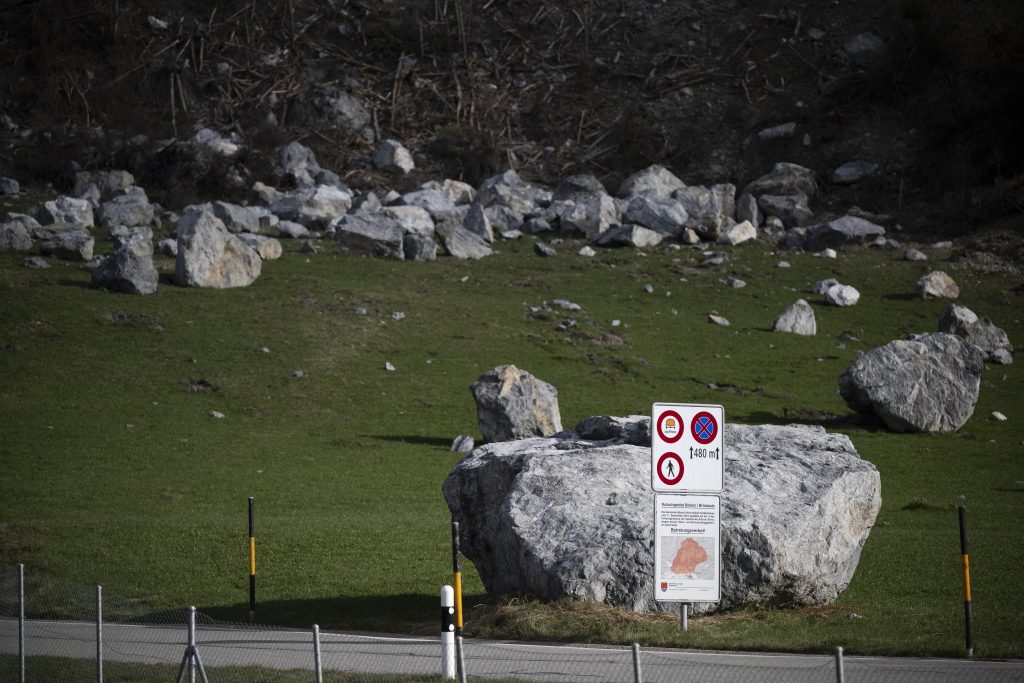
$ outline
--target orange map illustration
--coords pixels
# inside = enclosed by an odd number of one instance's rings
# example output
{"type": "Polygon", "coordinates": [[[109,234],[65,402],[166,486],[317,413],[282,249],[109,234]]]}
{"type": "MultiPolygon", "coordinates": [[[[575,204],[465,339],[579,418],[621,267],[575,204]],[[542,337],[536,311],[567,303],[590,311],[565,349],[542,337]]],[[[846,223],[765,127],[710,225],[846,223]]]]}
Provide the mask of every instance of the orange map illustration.
{"type": "Polygon", "coordinates": [[[708,559],[708,555],[704,548],[691,538],[686,538],[680,545],[672,562],[671,569],[674,574],[689,574],[695,572],[697,566],[708,559]]]}

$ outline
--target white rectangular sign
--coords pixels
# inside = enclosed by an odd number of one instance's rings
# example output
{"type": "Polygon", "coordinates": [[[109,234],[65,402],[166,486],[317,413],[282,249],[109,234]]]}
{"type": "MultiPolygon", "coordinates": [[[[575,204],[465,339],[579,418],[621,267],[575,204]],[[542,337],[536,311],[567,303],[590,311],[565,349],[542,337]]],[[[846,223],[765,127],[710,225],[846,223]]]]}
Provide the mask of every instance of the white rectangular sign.
{"type": "Polygon", "coordinates": [[[724,455],[724,408],[719,405],[708,405],[657,403],[652,406],[651,431],[652,485],[653,491],[672,492],[719,492],[723,491],[724,455]]]}
{"type": "Polygon", "coordinates": [[[712,495],[670,494],[655,494],[655,600],[667,602],[718,602],[721,598],[721,520],[720,497],[712,495]]]}

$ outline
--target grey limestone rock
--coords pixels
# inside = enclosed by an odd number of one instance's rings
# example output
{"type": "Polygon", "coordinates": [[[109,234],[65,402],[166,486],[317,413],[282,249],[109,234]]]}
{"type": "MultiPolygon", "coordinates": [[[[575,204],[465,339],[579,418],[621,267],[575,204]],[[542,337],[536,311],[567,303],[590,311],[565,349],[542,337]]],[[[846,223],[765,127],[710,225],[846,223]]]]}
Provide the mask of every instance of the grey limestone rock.
{"type": "Polygon", "coordinates": [[[748,221],[745,220],[723,229],[716,241],[721,244],[737,245],[757,239],[757,229],[748,221]]]}
{"type": "Polygon", "coordinates": [[[403,239],[403,248],[405,259],[411,261],[423,262],[436,260],[437,244],[431,236],[427,236],[415,233],[406,233],[403,239]]]}
{"type": "Polygon", "coordinates": [[[403,195],[400,200],[403,205],[420,207],[426,211],[435,223],[450,218],[458,213],[456,204],[448,193],[439,187],[423,187],[403,195]]]}
{"type": "Polygon", "coordinates": [[[29,251],[34,246],[30,230],[34,227],[40,227],[37,221],[30,216],[22,214],[9,213],[0,223],[0,251],[29,251]]]}
{"type": "Polygon", "coordinates": [[[337,217],[346,213],[351,206],[353,196],[350,191],[330,185],[316,185],[318,186],[300,188],[282,195],[270,204],[270,211],[281,219],[299,223],[309,228],[322,229],[337,217]]]}
{"type": "Polygon", "coordinates": [[[438,227],[438,233],[441,237],[443,244],[450,255],[461,260],[470,259],[475,260],[491,255],[493,251],[490,245],[481,237],[458,224],[443,224],[438,227]]]}
{"type": "Polygon", "coordinates": [[[625,204],[622,214],[622,218],[625,222],[640,225],[666,235],[678,236],[687,225],[688,214],[682,203],[672,198],[663,198],[653,193],[633,195],[625,204]]]}
{"type": "Polygon", "coordinates": [[[259,235],[273,236],[279,234],[277,226],[281,220],[267,208],[258,206],[243,206],[222,201],[215,201],[209,206],[212,213],[223,222],[227,230],[232,233],[249,233],[259,235]]]}
{"type": "Polygon", "coordinates": [[[405,234],[415,234],[424,237],[432,237],[435,231],[434,221],[425,209],[415,206],[401,206],[386,206],[380,210],[383,214],[396,220],[405,234]]]}
{"type": "Polygon", "coordinates": [[[813,309],[809,303],[803,299],[799,299],[775,319],[773,326],[773,331],[786,332],[807,336],[812,336],[816,334],[816,319],[813,309]]]}
{"type": "Polygon", "coordinates": [[[0,177],[0,196],[10,196],[17,195],[20,191],[20,185],[17,180],[7,177],[0,177]]]}
{"type": "Polygon", "coordinates": [[[839,379],[840,394],[849,406],[856,411],[876,414],[891,430],[899,432],[952,432],[960,428],[971,416],[978,397],[983,366],[983,354],[977,347],[955,335],[943,333],[931,333],[908,340],[897,340],[867,352],[852,363],[839,379]]]}
{"type": "Polygon", "coordinates": [[[762,176],[748,184],[743,190],[743,194],[750,194],[756,197],[764,195],[803,195],[810,199],[814,197],[817,187],[816,176],[812,170],[792,163],[780,162],[775,164],[771,172],[762,176]]]}
{"type": "Polygon", "coordinates": [[[763,220],[763,214],[758,205],[756,197],[748,193],[744,193],[736,202],[735,214],[738,221],[748,221],[755,227],[759,227],[763,220]]]}
{"type": "Polygon", "coordinates": [[[849,185],[857,183],[873,175],[878,169],[880,165],[870,162],[860,160],[845,163],[833,170],[831,174],[830,179],[833,184],[844,185],[849,185]]]}
{"type": "Polygon", "coordinates": [[[970,308],[950,303],[944,310],[938,325],[939,331],[960,336],[981,350],[987,361],[1005,364],[1012,363],[1013,347],[1005,331],[997,326],[989,318],[980,318],[970,308]]]}
{"type": "Polygon", "coordinates": [[[156,214],[154,207],[149,201],[144,191],[138,187],[138,191],[130,192],[116,196],[105,202],[101,203],[95,212],[95,220],[98,225],[109,228],[116,226],[134,227],[151,225],[156,214]]]}
{"type": "Polygon", "coordinates": [[[404,259],[404,232],[399,221],[382,213],[377,213],[369,216],[361,214],[349,214],[342,217],[333,225],[338,246],[341,251],[350,253],[404,259]]]}
{"type": "Polygon", "coordinates": [[[757,202],[760,209],[767,215],[773,215],[779,217],[787,228],[807,226],[813,219],[813,213],[809,207],[807,196],[802,194],[786,195],[775,195],[765,194],[758,197],[757,202]]]}
{"type": "Polygon", "coordinates": [[[91,274],[92,284],[114,291],[142,295],[151,294],[157,291],[159,276],[153,262],[152,229],[144,226],[131,229],[111,255],[106,258],[91,274]]]}
{"type": "Polygon", "coordinates": [[[295,140],[277,148],[276,153],[276,162],[274,168],[274,175],[287,187],[310,187],[317,185],[316,178],[322,169],[317,162],[315,152],[295,140]]]}
{"type": "Polygon", "coordinates": [[[488,243],[493,243],[494,239],[494,231],[486,211],[479,203],[475,202],[470,205],[463,223],[465,228],[481,237],[488,243]]]}
{"type": "Polygon", "coordinates": [[[228,232],[222,221],[210,212],[200,209],[186,210],[177,225],[177,248],[175,282],[182,286],[212,288],[227,288],[247,286],[256,280],[261,272],[262,261],[258,253],[237,237],[228,232]]]}
{"type": "Polygon", "coordinates": [[[539,241],[534,243],[534,252],[538,255],[544,257],[551,257],[557,255],[557,250],[548,244],[539,241]]]}
{"type": "Polygon", "coordinates": [[[663,166],[654,164],[629,176],[622,184],[617,192],[619,197],[629,197],[641,194],[649,194],[664,199],[670,198],[675,191],[680,190],[686,187],[685,183],[663,166]]]}
{"type": "Polygon", "coordinates": [[[278,260],[283,254],[283,249],[280,241],[272,237],[264,235],[248,233],[241,233],[237,235],[244,243],[257,252],[262,260],[278,260]]]}
{"type": "Polygon", "coordinates": [[[109,170],[105,171],[80,171],[76,173],[72,194],[76,197],[82,198],[91,192],[90,186],[94,187],[98,193],[97,199],[101,201],[108,200],[122,193],[135,184],[135,179],[132,174],[124,170],[109,170]]]}
{"type": "Polygon", "coordinates": [[[618,203],[610,196],[604,193],[596,193],[587,196],[583,196],[574,202],[568,202],[559,215],[559,219],[563,230],[571,232],[579,232],[591,240],[595,240],[615,225],[620,224],[620,211],[618,203]]]}
{"type": "Polygon", "coordinates": [[[450,447],[450,452],[465,453],[470,453],[474,448],[475,444],[473,438],[467,435],[458,435],[453,441],[450,447]]]}
{"type": "Polygon", "coordinates": [[[955,282],[949,275],[942,271],[933,271],[917,280],[917,292],[918,296],[925,299],[936,298],[955,299],[959,297],[960,292],[959,288],[955,282]]]}
{"type": "Polygon", "coordinates": [[[885,228],[862,218],[846,215],[839,218],[808,228],[806,239],[807,249],[815,251],[827,248],[839,248],[848,244],[855,244],[864,245],[880,236],[885,236],[885,228]]]}
{"type": "Polygon", "coordinates": [[[924,261],[928,260],[928,256],[919,250],[911,248],[907,250],[904,254],[904,260],[915,262],[924,261]]]}
{"type": "Polygon", "coordinates": [[[375,167],[395,175],[406,175],[416,167],[411,153],[401,142],[391,139],[387,139],[378,146],[374,154],[373,161],[375,167]]]}
{"type": "Polygon", "coordinates": [[[685,225],[710,239],[714,239],[736,216],[735,186],[730,184],[717,184],[709,188],[701,186],[690,186],[675,191],[672,197],[682,205],[687,215],[685,225]]]}
{"type": "Polygon", "coordinates": [[[854,287],[837,283],[830,286],[823,292],[824,296],[825,302],[831,305],[842,307],[854,306],[859,301],[860,295],[859,291],[854,287]]]}
{"type": "Polygon", "coordinates": [[[70,261],[88,261],[92,259],[95,242],[94,237],[84,230],[66,230],[52,236],[41,245],[40,250],[44,255],[51,256],[70,261]]]}
{"type": "MultiPolygon", "coordinates": [[[[584,419],[574,431],[479,447],[451,470],[441,490],[460,528],[463,552],[473,561],[488,591],[494,594],[533,594],[548,600],[567,597],[640,611],[676,609],[655,601],[652,512],[655,498],[650,485],[649,417],[595,417],[584,419]]],[[[833,600],[849,584],[881,503],[879,474],[872,464],[860,458],[848,437],[816,427],[726,425],[724,431],[726,488],[722,495],[722,602],[696,604],[698,613],[746,604],[767,606],[824,604],[833,600]]]]}
{"type": "Polygon", "coordinates": [[[555,387],[510,364],[496,367],[480,375],[469,388],[476,403],[478,424],[485,442],[506,441],[534,436],[547,436],[562,431],[562,426],[555,387]]]}
{"type": "Polygon", "coordinates": [[[617,246],[627,246],[637,248],[646,248],[657,246],[665,238],[665,234],[637,225],[622,225],[611,228],[599,236],[594,242],[598,246],[612,247],[617,246]]]}
{"type": "Polygon", "coordinates": [[[590,195],[608,194],[605,187],[593,174],[577,174],[562,179],[552,194],[552,202],[558,202],[563,201],[576,202],[590,195]]]}
{"type": "Polygon", "coordinates": [[[43,226],[52,226],[58,229],[66,228],[89,229],[94,226],[94,214],[92,205],[88,200],[61,195],[53,200],[47,201],[35,208],[32,216],[43,226]]]}

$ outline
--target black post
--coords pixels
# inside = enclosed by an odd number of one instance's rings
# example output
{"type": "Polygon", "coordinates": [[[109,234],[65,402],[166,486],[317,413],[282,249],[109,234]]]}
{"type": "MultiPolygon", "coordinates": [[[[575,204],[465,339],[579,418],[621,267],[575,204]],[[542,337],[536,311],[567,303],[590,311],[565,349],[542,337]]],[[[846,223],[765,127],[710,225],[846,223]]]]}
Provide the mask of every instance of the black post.
{"type": "Polygon", "coordinates": [[[249,569],[249,602],[250,622],[254,623],[255,619],[256,601],[256,577],[254,523],[254,498],[250,496],[248,499],[248,517],[249,569]]]}
{"type": "Polygon", "coordinates": [[[973,652],[972,613],[971,602],[970,571],[969,553],[965,518],[966,514],[964,506],[958,506],[960,543],[964,588],[965,645],[968,657],[973,657],[973,652]]]}

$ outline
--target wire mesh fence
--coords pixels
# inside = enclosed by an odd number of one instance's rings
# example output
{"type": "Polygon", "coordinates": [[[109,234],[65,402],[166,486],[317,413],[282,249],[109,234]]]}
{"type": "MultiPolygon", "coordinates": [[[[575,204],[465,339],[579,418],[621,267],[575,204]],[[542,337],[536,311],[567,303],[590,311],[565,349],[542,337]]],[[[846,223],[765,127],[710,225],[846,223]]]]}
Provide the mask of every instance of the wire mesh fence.
{"type": "MultiPolygon", "coordinates": [[[[23,602],[18,568],[0,564],[0,681],[20,681],[19,645],[23,636],[25,681],[110,682],[201,680],[187,655],[189,608],[154,611],[139,603],[70,582],[35,577],[26,570],[23,602]],[[102,597],[102,620],[98,628],[98,597],[102,597]]],[[[835,657],[729,653],[602,646],[528,644],[467,639],[464,644],[466,680],[613,683],[733,683],[829,683],[833,681],[899,683],[979,681],[985,682],[1024,681],[1024,663],[957,660],[918,660],[857,657],[843,657],[841,672],[835,657]]],[[[385,637],[354,633],[320,632],[217,621],[195,612],[194,642],[209,682],[321,681],[363,683],[390,681],[442,681],[442,638],[385,637]],[[323,670],[318,678],[316,667],[318,658],[323,670]],[[319,659],[313,647],[319,638],[319,659]]]]}

